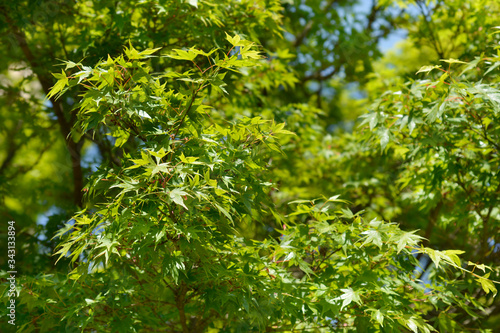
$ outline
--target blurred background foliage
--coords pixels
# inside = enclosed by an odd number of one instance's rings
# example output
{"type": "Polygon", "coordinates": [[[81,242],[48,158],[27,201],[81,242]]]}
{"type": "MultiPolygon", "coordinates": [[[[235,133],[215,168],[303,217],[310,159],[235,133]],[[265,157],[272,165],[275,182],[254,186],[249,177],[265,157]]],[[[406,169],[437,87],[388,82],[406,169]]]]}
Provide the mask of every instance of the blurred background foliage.
{"type": "MultiPolygon", "coordinates": [[[[418,229],[434,249],[466,249],[468,259],[494,266],[498,278],[499,256],[497,251],[499,218],[497,203],[500,188],[487,186],[488,202],[477,185],[469,191],[454,186],[417,192],[418,184],[400,186],[409,173],[419,175],[421,181],[447,179],[445,174],[425,173],[425,166],[440,154],[426,156],[419,164],[407,155],[407,147],[419,143],[415,137],[400,141],[394,140],[383,150],[365,125],[359,126],[358,117],[376,112],[384,93],[400,91],[405,84],[424,77],[416,71],[424,65],[448,65],[439,60],[452,58],[467,62],[497,56],[498,37],[494,29],[500,8],[497,0],[418,0],[410,1],[388,0],[264,0],[250,1],[86,0],[19,0],[0,3],[0,192],[2,225],[11,220],[16,220],[19,270],[24,275],[68,271],[64,263],[55,266],[52,254],[57,241],[51,238],[75,212],[84,206],[83,191],[87,177],[101,165],[112,165],[135,146],[133,141],[126,142],[121,151],[111,149],[115,142],[103,130],[81,136],[71,130],[77,119],[74,105],[82,92],[75,88],[57,100],[44,98],[56,81],[52,73],[60,72],[62,60],[93,64],[102,59],[119,55],[129,43],[138,49],[161,47],[163,53],[195,45],[199,49],[208,50],[224,41],[225,33],[237,33],[260,45],[267,58],[260,67],[250,69],[243,78],[226,77],[228,96],[223,98],[216,94],[206,103],[215,107],[210,113],[210,121],[222,123],[235,118],[260,116],[288,124],[286,128],[298,135],[284,139],[282,145],[286,155],[269,160],[269,171],[276,189],[270,194],[281,213],[288,214],[290,200],[338,194],[350,202],[353,213],[364,210],[366,216],[397,222],[405,230],[418,229]],[[490,212],[462,227],[458,226],[476,208],[490,212]]],[[[452,317],[464,329],[494,329],[500,327],[500,302],[478,289],[472,291],[484,308],[477,319],[468,319],[468,313],[454,312],[452,317]]],[[[264,238],[277,227],[272,216],[260,223],[241,226],[243,232],[254,237],[264,238]]],[[[154,58],[151,63],[155,72],[183,72],[183,65],[168,58],[154,58]]],[[[493,175],[490,182],[498,185],[498,154],[497,150],[475,162],[486,164],[493,175]]],[[[457,167],[474,180],[473,167],[465,163],[457,167]]],[[[468,74],[470,80],[479,80],[487,67],[468,74]]],[[[483,83],[497,84],[495,67],[483,83]]],[[[7,228],[0,232],[3,254],[7,228]]],[[[422,256],[423,270],[433,271],[422,256]]],[[[6,266],[6,256],[0,256],[0,267],[6,266]]]]}

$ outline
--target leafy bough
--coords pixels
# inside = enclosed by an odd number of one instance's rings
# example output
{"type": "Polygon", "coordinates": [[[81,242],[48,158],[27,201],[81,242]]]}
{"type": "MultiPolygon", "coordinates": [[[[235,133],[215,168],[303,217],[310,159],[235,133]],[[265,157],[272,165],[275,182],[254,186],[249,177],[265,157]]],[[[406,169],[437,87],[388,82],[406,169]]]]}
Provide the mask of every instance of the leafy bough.
{"type": "MultiPolygon", "coordinates": [[[[448,303],[466,307],[467,297],[455,292],[453,279],[432,287],[431,293],[413,274],[416,266],[415,251],[428,254],[438,266],[442,261],[462,270],[456,251],[437,251],[417,246],[422,238],[413,232],[403,232],[396,224],[373,220],[367,223],[359,213],[353,214],[338,197],[318,200],[293,202],[295,211],[286,217],[276,210],[269,194],[272,183],[265,180],[270,155],[280,151],[280,136],[293,134],[284,129],[284,125],[261,119],[243,117],[233,123],[213,121],[208,112],[214,112],[206,102],[210,94],[227,94],[224,71],[257,65],[261,57],[250,42],[227,35],[230,51],[213,50],[207,53],[194,48],[178,50],[164,59],[193,63],[193,69],[180,73],[174,71],[153,76],[146,61],[157,49],[138,51],[131,46],[124,51],[126,55],[100,62],[93,68],[70,62],[66,63],[66,70],[79,70],[67,76],[63,71],[50,95],[60,95],[68,88],[80,86],[86,89],[78,106],[79,127],[74,129],[74,136],[105,128],[114,139],[114,149],[121,149],[123,158],[117,166],[102,166],[90,179],[87,187],[88,207],[56,235],[62,240],[56,255],[69,256],[76,267],[67,275],[74,287],[66,296],[74,303],[66,310],[56,307],[49,309],[82,329],[106,331],[125,327],[149,331],[166,324],[174,330],[185,332],[221,328],[228,330],[284,330],[347,327],[420,331],[428,332],[434,329],[423,319],[431,304],[440,309],[448,303]],[[282,236],[263,240],[241,237],[242,229],[266,218],[270,214],[277,221],[282,236]],[[103,319],[111,312],[119,318],[128,318],[111,327],[103,319]]],[[[486,291],[496,291],[486,278],[477,276],[486,291]]]]}

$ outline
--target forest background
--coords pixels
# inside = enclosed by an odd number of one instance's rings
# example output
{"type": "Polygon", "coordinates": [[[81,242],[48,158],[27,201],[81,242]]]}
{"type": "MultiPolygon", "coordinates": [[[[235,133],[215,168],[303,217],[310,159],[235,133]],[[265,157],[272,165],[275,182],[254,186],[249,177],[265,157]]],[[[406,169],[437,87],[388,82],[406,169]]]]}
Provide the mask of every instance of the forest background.
{"type": "Polygon", "coordinates": [[[499,280],[500,111],[498,32],[499,3],[494,0],[430,1],[318,1],[210,1],[20,0],[0,3],[0,163],[2,304],[9,305],[8,238],[15,229],[16,327],[8,324],[8,311],[1,310],[2,328],[24,331],[121,331],[213,332],[284,331],[493,332],[500,326],[500,306],[494,282],[499,280]]]}

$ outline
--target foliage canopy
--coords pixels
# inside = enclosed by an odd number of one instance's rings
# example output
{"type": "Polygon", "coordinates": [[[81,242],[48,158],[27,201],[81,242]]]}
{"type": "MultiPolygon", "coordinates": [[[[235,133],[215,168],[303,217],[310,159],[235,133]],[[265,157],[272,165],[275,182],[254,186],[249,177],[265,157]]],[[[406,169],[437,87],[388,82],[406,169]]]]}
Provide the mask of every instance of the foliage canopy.
{"type": "MultiPolygon", "coordinates": [[[[0,5],[2,31],[10,31],[0,52],[5,58],[1,115],[3,121],[1,179],[5,217],[24,227],[18,236],[17,261],[19,268],[16,327],[19,331],[192,332],[305,331],[416,332],[477,330],[491,333],[499,321],[495,282],[499,280],[498,250],[500,175],[499,155],[500,93],[496,76],[500,62],[493,20],[486,14],[500,11],[495,1],[433,1],[427,2],[373,1],[370,5],[339,1],[112,1],[21,2],[0,5]],[[409,36],[400,46],[404,53],[380,53],[379,41],[397,29],[407,29],[409,36]],[[48,210],[54,213],[42,226],[35,221],[48,210]]],[[[0,289],[7,305],[8,282],[0,289]]]]}

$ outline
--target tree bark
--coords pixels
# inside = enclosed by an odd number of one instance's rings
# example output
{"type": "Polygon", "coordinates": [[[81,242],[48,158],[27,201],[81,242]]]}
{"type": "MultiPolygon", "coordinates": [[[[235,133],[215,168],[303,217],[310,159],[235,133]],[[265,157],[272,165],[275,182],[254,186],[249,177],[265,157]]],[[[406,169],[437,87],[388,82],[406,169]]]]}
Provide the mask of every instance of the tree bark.
{"type": "MultiPolygon", "coordinates": [[[[82,142],[76,142],[72,139],[71,134],[72,123],[66,119],[63,104],[54,97],[50,99],[59,125],[60,131],[65,140],[66,146],[70,155],[73,178],[74,191],[73,196],[74,204],[81,207],[82,203],[83,195],[82,191],[83,187],[83,173],[81,165],[81,152],[82,142]]],[[[16,25],[9,16],[7,11],[4,7],[0,7],[0,10],[6,21],[13,35],[15,40],[22,51],[31,68],[36,75],[40,83],[45,94],[47,95],[53,84],[50,74],[44,71],[43,66],[33,54],[28,44],[26,36],[16,25]]]]}

